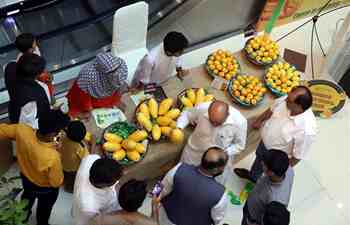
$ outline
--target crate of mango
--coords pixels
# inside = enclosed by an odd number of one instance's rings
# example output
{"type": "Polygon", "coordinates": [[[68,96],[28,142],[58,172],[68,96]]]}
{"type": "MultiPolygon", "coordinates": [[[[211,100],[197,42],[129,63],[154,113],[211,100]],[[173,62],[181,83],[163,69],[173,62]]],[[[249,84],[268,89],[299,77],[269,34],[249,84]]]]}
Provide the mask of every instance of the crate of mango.
{"type": "Polygon", "coordinates": [[[133,164],[143,159],[147,151],[148,143],[147,139],[148,135],[145,130],[137,129],[136,126],[125,121],[123,122],[118,122],[114,123],[105,129],[103,136],[103,143],[102,147],[106,156],[114,159],[120,163],[120,164],[127,165],[133,164]]]}
{"type": "Polygon", "coordinates": [[[171,98],[167,98],[161,101],[162,102],[157,102],[154,98],[150,98],[145,100],[138,105],[135,111],[135,119],[137,124],[139,128],[147,131],[149,139],[155,142],[162,140],[169,140],[173,143],[178,144],[182,143],[184,136],[182,130],[176,128],[176,122],[181,112],[180,109],[174,107],[174,100],[171,98]]]}

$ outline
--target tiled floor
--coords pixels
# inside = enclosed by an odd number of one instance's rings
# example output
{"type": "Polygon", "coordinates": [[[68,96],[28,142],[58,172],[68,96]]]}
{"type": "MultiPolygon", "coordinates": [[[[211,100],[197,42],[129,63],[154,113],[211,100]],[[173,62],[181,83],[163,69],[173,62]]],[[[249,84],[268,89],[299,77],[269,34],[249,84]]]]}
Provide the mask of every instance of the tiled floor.
{"type": "MultiPolygon", "coordinates": [[[[292,213],[292,225],[350,225],[350,115],[350,104],[347,104],[344,110],[331,119],[318,119],[319,131],[315,142],[312,147],[311,153],[309,159],[301,162],[296,168],[296,174],[291,201],[289,208],[292,213]]],[[[242,36],[238,36],[219,43],[189,53],[185,55],[185,64],[189,67],[193,67],[202,63],[207,55],[214,49],[219,48],[227,48],[234,51],[240,49],[244,44],[242,36]]],[[[62,191],[52,214],[51,221],[51,225],[68,225],[72,224],[70,215],[71,201],[71,195],[62,191]]],[[[309,37],[308,26],[305,29],[286,39],[281,42],[282,45],[304,53],[309,55],[309,37]]],[[[342,11],[323,19],[319,32],[326,42],[325,47],[328,47],[330,38],[335,28],[336,21],[345,16],[347,11],[342,11]]],[[[236,225],[240,224],[242,207],[230,205],[225,218],[223,222],[232,225],[236,225]]],[[[231,184],[229,188],[237,192],[244,184],[236,177],[232,177],[231,184]]],[[[277,29],[273,35],[277,37],[299,24],[295,23],[277,29]]],[[[249,167],[254,157],[255,156],[251,155],[239,163],[239,166],[249,167]]],[[[321,64],[320,51],[316,48],[315,57],[317,71],[319,71],[321,64]]],[[[149,215],[150,213],[150,200],[147,198],[141,211],[149,215]]],[[[310,65],[308,62],[307,70],[309,75],[310,65]]],[[[33,218],[30,224],[35,224],[33,218]]]]}

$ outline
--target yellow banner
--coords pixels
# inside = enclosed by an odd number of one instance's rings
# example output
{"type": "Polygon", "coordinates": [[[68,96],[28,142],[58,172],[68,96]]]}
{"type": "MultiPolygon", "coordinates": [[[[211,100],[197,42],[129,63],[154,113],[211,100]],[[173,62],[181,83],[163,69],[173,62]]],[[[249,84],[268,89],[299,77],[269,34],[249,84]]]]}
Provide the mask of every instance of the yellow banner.
{"type": "MultiPolygon", "coordinates": [[[[287,0],[278,19],[276,23],[276,26],[282,25],[288,23],[301,19],[312,16],[317,14],[329,0],[287,0]]],[[[268,0],[265,6],[257,23],[257,31],[263,31],[268,21],[271,17],[273,13],[275,8],[278,4],[278,0],[268,0]]],[[[342,6],[348,4],[350,4],[350,0],[334,0],[325,8],[323,12],[327,11],[327,10],[342,6]]]]}

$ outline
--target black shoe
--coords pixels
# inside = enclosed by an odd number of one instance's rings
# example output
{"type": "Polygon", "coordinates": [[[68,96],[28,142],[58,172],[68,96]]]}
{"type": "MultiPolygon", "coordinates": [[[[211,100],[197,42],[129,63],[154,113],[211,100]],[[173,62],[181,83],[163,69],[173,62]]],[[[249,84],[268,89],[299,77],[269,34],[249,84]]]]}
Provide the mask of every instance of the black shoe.
{"type": "Polygon", "coordinates": [[[236,168],[235,170],[234,168],[234,173],[239,177],[243,179],[246,179],[254,183],[256,183],[252,178],[250,175],[250,174],[249,170],[240,168],[236,168]]]}

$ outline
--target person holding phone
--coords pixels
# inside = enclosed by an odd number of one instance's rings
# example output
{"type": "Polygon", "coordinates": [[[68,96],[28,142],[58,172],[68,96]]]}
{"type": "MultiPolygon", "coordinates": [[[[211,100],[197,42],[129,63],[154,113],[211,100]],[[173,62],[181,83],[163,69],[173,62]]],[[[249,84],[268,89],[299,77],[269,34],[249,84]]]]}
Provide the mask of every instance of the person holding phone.
{"type": "Polygon", "coordinates": [[[146,197],[147,193],[146,187],[147,183],[144,181],[130,180],[121,187],[119,193],[118,200],[120,205],[122,209],[112,213],[108,214],[100,214],[92,219],[91,225],[159,225],[158,217],[159,203],[156,195],[153,196],[152,205],[152,212],[151,217],[149,217],[137,211],[142,205],[146,197]]]}

